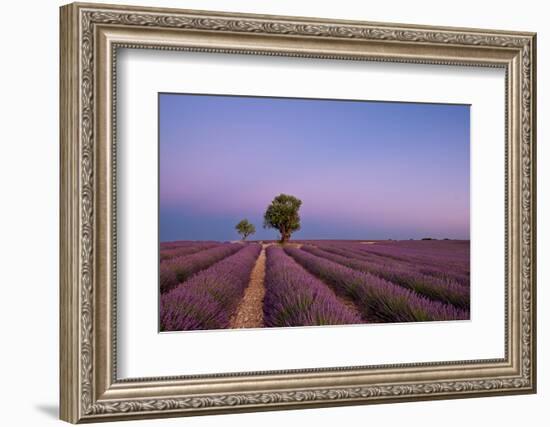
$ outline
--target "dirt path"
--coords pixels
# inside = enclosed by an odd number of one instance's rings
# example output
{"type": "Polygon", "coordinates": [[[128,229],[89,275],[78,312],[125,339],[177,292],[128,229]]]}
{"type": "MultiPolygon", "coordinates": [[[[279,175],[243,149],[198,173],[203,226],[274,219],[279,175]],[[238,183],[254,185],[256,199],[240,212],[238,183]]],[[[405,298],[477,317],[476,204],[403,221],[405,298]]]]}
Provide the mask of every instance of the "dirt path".
{"type": "Polygon", "coordinates": [[[264,326],[263,319],[263,300],[265,293],[264,283],[265,273],[266,254],[265,249],[268,245],[264,244],[252,271],[249,285],[246,289],[243,298],[240,303],[234,316],[231,320],[231,324],[230,328],[260,328],[264,326]]]}

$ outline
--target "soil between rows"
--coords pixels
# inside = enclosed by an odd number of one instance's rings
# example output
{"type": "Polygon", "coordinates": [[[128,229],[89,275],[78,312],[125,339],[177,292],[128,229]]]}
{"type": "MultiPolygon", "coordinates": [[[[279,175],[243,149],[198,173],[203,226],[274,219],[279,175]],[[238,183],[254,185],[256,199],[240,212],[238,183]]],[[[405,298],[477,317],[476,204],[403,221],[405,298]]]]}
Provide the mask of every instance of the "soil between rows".
{"type": "Polygon", "coordinates": [[[249,286],[246,288],[245,293],[237,309],[236,313],[231,320],[230,324],[230,328],[260,328],[264,326],[263,315],[263,300],[265,293],[264,281],[265,277],[265,272],[266,254],[265,249],[267,245],[262,245],[262,249],[259,255],[255,265],[252,271],[249,286]]]}

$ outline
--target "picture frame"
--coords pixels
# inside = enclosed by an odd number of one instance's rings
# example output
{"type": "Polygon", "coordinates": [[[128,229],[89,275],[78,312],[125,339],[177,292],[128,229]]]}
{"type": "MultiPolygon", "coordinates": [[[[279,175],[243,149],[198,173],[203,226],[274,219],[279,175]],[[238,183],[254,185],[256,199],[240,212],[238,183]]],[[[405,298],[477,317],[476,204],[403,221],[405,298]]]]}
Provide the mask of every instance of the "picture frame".
{"type": "Polygon", "coordinates": [[[536,37],[535,33],[332,20],[78,3],[74,3],[60,8],[60,146],[61,163],[60,234],[60,418],[72,423],[350,405],[536,393],[536,37]],[[454,66],[495,67],[505,70],[505,87],[501,93],[505,100],[505,174],[501,177],[505,186],[505,254],[504,358],[300,369],[200,375],[118,379],[117,374],[117,255],[117,130],[116,62],[119,49],[139,49],[272,56],[454,66]]]}

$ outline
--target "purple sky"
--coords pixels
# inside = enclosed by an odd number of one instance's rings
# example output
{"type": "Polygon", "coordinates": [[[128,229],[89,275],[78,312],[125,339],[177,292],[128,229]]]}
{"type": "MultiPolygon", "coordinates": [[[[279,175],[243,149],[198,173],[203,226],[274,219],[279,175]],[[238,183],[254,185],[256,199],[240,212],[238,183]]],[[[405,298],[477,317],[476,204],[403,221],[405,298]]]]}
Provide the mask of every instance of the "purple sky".
{"type": "Polygon", "coordinates": [[[263,214],[270,201],[280,193],[293,194],[303,201],[301,212],[302,230],[292,236],[297,239],[403,239],[428,237],[469,239],[470,107],[465,105],[426,104],[171,94],[159,94],[160,138],[160,240],[233,240],[239,238],[233,226],[243,217],[255,224],[257,232],[251,239],[276,239],[277,231],[262,229],[263,214]]]}

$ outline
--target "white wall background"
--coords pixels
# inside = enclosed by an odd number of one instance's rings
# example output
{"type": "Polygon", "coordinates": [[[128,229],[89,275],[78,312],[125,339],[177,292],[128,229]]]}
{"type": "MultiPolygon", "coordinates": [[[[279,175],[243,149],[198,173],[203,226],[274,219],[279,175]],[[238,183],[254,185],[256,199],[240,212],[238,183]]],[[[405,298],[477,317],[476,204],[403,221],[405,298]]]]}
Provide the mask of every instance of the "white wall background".
{"type": "MultiPolygon", "coordinates": [[[[0,84],[1,123],[0,128],[0,261],[0,317],[2,348],[0,355],[0,399],[2,406],[0,417],[3,425],[45,426],[62,424],[57,419],[58,385],[58,199],[58,8],[62,3],[56,0],[8,2],[2,7],[2,60],[0,84]]],[[[175,0],[149,1],[132,0],[133,4],[303,16],[534,31],[538,31],[538,118],[539,255],[538,290],[539,312],[539,395],[484,398],[461,400],[245,414],[153,421],[127,422],[124,426],[173,425],[204,426],[231,425],[248,426],[311,425],[322,426],[362,424],[459,427],[488,424],[501,426],[526,425],[545,426],[550,399],[550,377],[547,369],[550,352],[550,340],[548,336],[550,295],[546,288],[550,273],[546,260],[550,251],[549,228],[550,194],[547,188],[550,176],[550,151],[546,144],[549,128],[542,118],[550,116],[550,94],[545,76],[550,75],[550,35],[544,3],[533,0],[484,2],[467,0],[452,4],[439,1],[409,1],[361,2],[350,0],[326,2],[298,0],[257,1],[237,0],[175,0]]]]}

